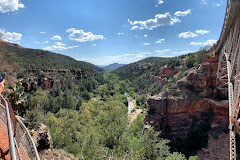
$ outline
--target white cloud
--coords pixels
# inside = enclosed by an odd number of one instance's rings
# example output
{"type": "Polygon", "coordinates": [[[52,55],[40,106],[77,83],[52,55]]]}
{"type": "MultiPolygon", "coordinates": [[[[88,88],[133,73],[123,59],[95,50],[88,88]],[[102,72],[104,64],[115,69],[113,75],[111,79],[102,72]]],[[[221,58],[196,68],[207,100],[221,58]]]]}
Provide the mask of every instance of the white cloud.
{"type": "Polygon", "coordinates": [[[201,42],[192,42],[189,44],[195,46],[199,45],[203,45],[203,43],[201,42]]]}
{"type": "Polygon", "coordinates": [[[144,37],[148,37],[147,33],[146,35],[145,33],[144,37]]]}
{"type": "Polygon", "coordinates": [[[62,40],[61,37],[62,36],[56,35],[51,38],[53,40],[62,40]]]}
{"type": "Polygon", "coordinates": [[[119,37],[121,35],[124,35],[124,33],[118,33],[119,37]]]}
{"type": "Polygon", "coordinates": [[[23,4],[18,0],[0,0],[0,12],[4,13],[11,12],[19,10],[19,8],[24,8],[24,4],[23,4]]]}
{"type": "Polygon", "coordinates": [[[191,14],[191,9],[189,9],[185,11],[178,11],[173,14],[178,17],[181,16],[188,16],[186,15],[191,14]]]}
{"type": "Polygon", "coordinates": [[[5,31],[0,29],[0,33],[3,35],[2,38],[3,40],[9,42],[13,42],[20,41],[22,37],[22,34],[14,32],[5,32],[5,31]]]}
{"type": "Polygon", "coordinates": [[[96,46],[98,44],[93,44],[93,46],[96,46]]]}
{"type": "Polygon", "coordinates": [[[150,43],[144,43],[144,45],[150,45],[150,43]]]}
{"type": "Polygon", "coordinates": [[[179,38],[193,38],[198,36],[198,35],[189,31],[187,32],[183,32],[178,35],[179,38]]]}
{"type": "Polygon", "coordinates": [[[50,42],[48,41],[42,42],[36,41],[33,42],[37,44],[41,43],[46,44],[50,42]]]}
{"type": "Polygon", "coordinates": [[[192,42],[189,44],[195,46],[200,45],[206,45],[204,46],[208,45],[212,45],[218,41],[216,40],[215,40],[210,39],[210,40],[205,41],[207,42],[192,42]]]}
{"type": "Polygon", "coordinates": [[[154,52],[158,53],[156,56],[162,55],[165,54],[165,53],[171,51],[169,49],[166,49],[162,50],[158,50],[154,52]]]}
{"type": "Polygon", "coordinates": [[[70,49],[78,47],[79,46],[71,46],[67,47],[63,46],[53,45],[52,46],[48,46],[42,49],[47,50],[63,50],[70,49]]]}
{"type": "Polygon", "coordinates": [[[162,43],[166,40],[164,39],[159,39],[159,40],[154,43],[162,43]]]}
{"type": "Polygon", "coordinates": [[[130,29],[133,30],[138,29],[138,26],[134,26],[130,29]]]}
{"type": "Polygon", "coordinates": [[[181,51],[180,54],[187,54],[193,52],[191,51],[187,50],[185,51],[181,51]]]}
{"type": "Polygon", "coordinates": [[[211,31],[205,30],[196,30],[195,32],[199,34],[205,35],[203,34],[207,34],[211,31]]]}
{"type": "Polygon", "coordinates": [[[40,34],[45,34],[45,32],[40,32],[40,34]]]}
{"type": "Polygon", "coordinates": [[[217,7],[221,6],[221,4],[216,4],[217,7]]]}
{"type": "Polygon", "coordinates": [[[137,26],[135,25],[140,25],[139,29],[143,29],[154,30],[152,29],[160,26],[171,25],[173,25],[175,23],[180,22],[180,20],[178,18],[174,17],[171,16],[169,12],[168,12],[164,14],[159,14],[155,15],[155,18],[153,19],[149,19],[145,21],[131,21],[129,18],[128,21],[130,25],[132,25],[137,26]]]}
{"type": "Polygon", "coordinates": [[[158,4],[154,7],[159,7],[157,6],[161,4],[165,2],[162,0],[158,0],[158,4]]]}
{"type": "Polygon", "coordinates": [[[132,54],[124,54],[116,56],[107,56],[99,58],[79,58],[76,60],[86,61],[92,63],[96,65],[106,65],[114,63],[126,64],[138,61],[139,60],[149,57],[152,53],[148,52],[144,52],[146,53],[132,54]]]}
{"type": "Polygon", "coordinates": [[[83,42],[92,41],[100,39],[104,39],[104,36],[102,35],[95,35],[91,32],[85,32],[82,30],[78,30],[74,28],[72,28],[65,31],[68,33],[69,33],[71,34],[67,37],[72,41],[83,42]]]}
{"type": "Polygon", "coordinates": [[[64,46],[67,45],[60,42],[53,42],[57,45],[60,46],[64,46]]]}

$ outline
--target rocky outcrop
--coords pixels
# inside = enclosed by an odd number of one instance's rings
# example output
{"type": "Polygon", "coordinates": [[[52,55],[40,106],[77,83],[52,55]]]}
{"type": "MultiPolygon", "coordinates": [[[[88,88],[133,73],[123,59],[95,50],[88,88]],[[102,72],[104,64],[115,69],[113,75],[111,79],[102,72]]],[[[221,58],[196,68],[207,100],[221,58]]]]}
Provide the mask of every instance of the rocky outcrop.
{"type": "Polygon", "coordinates": [[[50,132],[47,127],[43,124],[42,124],[36,128],[35,129],[34,131],[31,131],[32,137],[34,142],[35,142],[40,158],[40,159],[45,160],[53,159],[56,160],[69,160],[74,159],[74,156],[69,154],[67,155],[63,153],[59,150],[55,149],[53,149],[53,144],[52,139],[50,133],[50,132]]]}
{"type": "Polygon", "coordinates": [[[168,93],[162,94],[162,97],[149,97],[147,100],[147,106],[149,109],[149,114],[145,116],[145,122],[146,124],[154,127],[156,131],[161,131],[163,135],[182,136],[186,135],[190,130],[192,123],[194,118],[199,124],[203,119],[202,115],[206,112],[211,111],[213,115],[213,119],[211,119],[211,124],[215,126],[224,124],[228,124],[228,100],[222,100],[218,97],[227,97],[227,90],[218,90],[216,87],[216,79],[218,64],[218,57],[210,57],[205,59],[203,63],[196,69],[189,70],[184,73],[185,77],[178,81],[176,90],[169,90],[168,93]],[[170,93],[175,91],[179,95],[177,96],[170,93]]]}
{"type": "Polygon", "coordinates": [[[60,80],[65,80],[69,78],[74,81],[80,80],[82,79],[86,79],[89,77],[96,76],[97,74],[97,72],[91,69],[81,69],[77,70],[61,69],[51,69],[39,71],[32,69],[34,70],[30,70],[26,71],[27,78],[19,78],[20,83],[21,82],[25,89],[25,92],[29,92],[36,88],[38,86],[42,88],[43,89],[48,89],[53,87],[54,83],[58,83],[62,81],[60,80]]]}
{"type": "Polygon", "coordinates": [[[53,143],[51,137],[50,132],[44,124],[41,124],[38,128],[38,129],[34,131],[33,138],[34,141],[38,150],[39,151],[43,150],[52,149],[53,147],[53,143]]]}
{"type": "Polygon", "coordinates": [[[171,77],[172,76],[178,71],[179,71],[179,68],[174,68],[162,67],[161,69],[156,72],[156,75],[160,77],[162,79],[166,77],[167,78],[171,77]]]}
{"type": "Polygon", "coordinates": [[[187,134],[190,130],[191,125],[194,117],[195,120],[200,123],[202,119],[202,114],[211,110],[213,114],[212,125],[216,126],[226,124],[228,123],[228,117],[225,115],[228,115],[228,100],[220,101],[215,101],[211,99],[207,98],[190,97],[186,98],[164,98],[150,97],[147,102],[148,106],[150,110],[149,114],[145,118],[145,123],[154,127],[156,131],[161,131],[163,135],[168,134],[174,136],[183,136],[187,134]]]}
{"type": "Polygon", "coordinates": [[[154,74],[156,75],[150,75],[150,79],[155,82],[159,84],[161,86],[163,86],[168,83],[168,79],[166,78],[168,78],[175,75],[179,70],[179,68],[169,68],[165,66],[163,67],[162,67],[154,74]]]}
{"type": "Polygon", "coordinates": [[[203,64],[201,64],[196,72],[191,72],[187,74],[187,78],[191,83],[192,86],[196,89],[202,89],[215,88],[216,82],[216,78],[218,66],[218,58],[212,57],[205,59],[203,64]]]}
{"type": "Polygon", "coordinates": [[[158,76],[151,75],[150,78],[150,79],[158,84],[158,85],[163,86],[168,83],[168,81],[166,77],[164,78],[162,78],[158,76]]]}

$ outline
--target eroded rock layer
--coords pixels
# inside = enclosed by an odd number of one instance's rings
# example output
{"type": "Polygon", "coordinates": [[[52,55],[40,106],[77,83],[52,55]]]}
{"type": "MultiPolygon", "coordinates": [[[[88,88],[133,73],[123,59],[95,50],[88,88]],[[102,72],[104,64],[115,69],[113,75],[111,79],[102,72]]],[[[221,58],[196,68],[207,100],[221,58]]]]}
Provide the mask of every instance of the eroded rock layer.
{"type": "Polygon", "coordinates": [[[147,102],[147,107],[149,108],[149,112],[145,119],[146,124],[154,127],[156,131],[161,131],[163,135],[180,136],[184,136],[189,132],[192,125],[193,120],[197,121],[196,125],[200,124],[206,117],[203,118],[204,114],[211,112],[212,116],[210,120],[212,126],[224,125],[228,125],[228,100],[222,100],[227,98],[227,90],[218,90],[216,87],[216,79],[218,63],[218,57],[210,57],[205,59],[203,63],[197,69],[189,70],[184,73],[185,77],[177,82],[178,90],[170,92],[178,92],[179,96],[160,96],[162,97],[152,96],[148,97],[147,102]]]}

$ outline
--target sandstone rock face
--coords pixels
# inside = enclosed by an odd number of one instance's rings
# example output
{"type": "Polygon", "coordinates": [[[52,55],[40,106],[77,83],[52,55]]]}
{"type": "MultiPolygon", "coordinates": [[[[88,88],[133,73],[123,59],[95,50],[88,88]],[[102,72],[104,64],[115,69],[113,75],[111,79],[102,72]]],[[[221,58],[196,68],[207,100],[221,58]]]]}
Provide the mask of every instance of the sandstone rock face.
{"type": "Polygon", "coordinates": [[[179,71],[179,68],[172,68],[162,67],[154,74],[156,75],[152,75],[151,74],[150,79],[153,81],[157,83],[161,86],[163,86],[168,83],[167,77],[168,78],[172,76],[178,71],[179,71]]]}
{"type": "Polygon", "coordinates": [[[149,109],[149,114],[145,116],[145,122],[146,124],[154,127],[156,131],[161,131],[163,135],[182,136],[186,135],[190,130],[193,118],[194,117],[199,124],[202,120],[202,114],[207,111],[212,110],[213,114],[213,118],[210,123],[215,126],[220,125],[228,125],[228,100],[221,100],[217,101],[213,99],[214,95],[218,96],[218,94],[225,94],[226,96],[227,91],[221,91],[217,90],[216,85],[216,79],[218,64],[218,57],[205,58],[204,63],[201,64],[197,70],[193,69],[184,73],[185,80],[178,80],[177,85],[179,96],[170,96],[166,93],[164,97],[149,97],[146,102],[149,109]]]}
{"type": "Polygon", "coordinates": [[[172,68],[162,67],[161,69],[157,71],[156,75],[160,77],[162,79],[166,77],[167,78],[172,76],[180,69],[178,68],[172,68]]]}
{"type": "Polygon", "coordinates": [[[193,116],[199,123],[201,120],[201,114],[208,111],[212,108],[213,114],[212,124],[217,125],[224,125],[228,124],[228,100],[222,101],[215,101],[211,99],[207,98],[190,97],[188,98],[157,98],[151,97],[147,100],[148,106],[151,109],[153,113],[146,116],[145,119],[145,123],[150,125],[154,127],[158,131],[162,131],[162,134],[169,134],[173,136],[183,136],[187,134],[190,130],[192,120],[193,116]]]}
{"type": "Polygon", "coordinates": [[[187,78],[192,84],[195,89],[203,89],[214,88],[216,84],[216,80],[217,68],[215,66],[218,64],[212,62],[212,63],[207,62],[202,64],[201,64],[197,72],[189,73],[187,77],[187,78]]]}
{"type": "Polygon", "coordinates": [[[37,130],[35,132],[33,136],[33,139],[35,143],[37,148],[39,151],[43,150],[52,149],[53,147],[53,143],[51,137],[50,132],[44,124],[41,124],[37,130]]]}

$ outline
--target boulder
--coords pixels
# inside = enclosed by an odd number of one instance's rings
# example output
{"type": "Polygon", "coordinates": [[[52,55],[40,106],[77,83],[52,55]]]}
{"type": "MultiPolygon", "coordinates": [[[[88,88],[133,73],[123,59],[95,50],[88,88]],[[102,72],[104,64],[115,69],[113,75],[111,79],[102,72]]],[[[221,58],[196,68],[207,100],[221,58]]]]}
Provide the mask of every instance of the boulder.
{"type": "Polygon", "coordinates": [[[52,139],[50,133],[50,132],[44,124],[41,124],[38,128],[38,129],[34,131],[33,138],[34,141],[38,150],[39,151],[44,150],[51,149],[53,148],[53,144],[52,139]]]}

